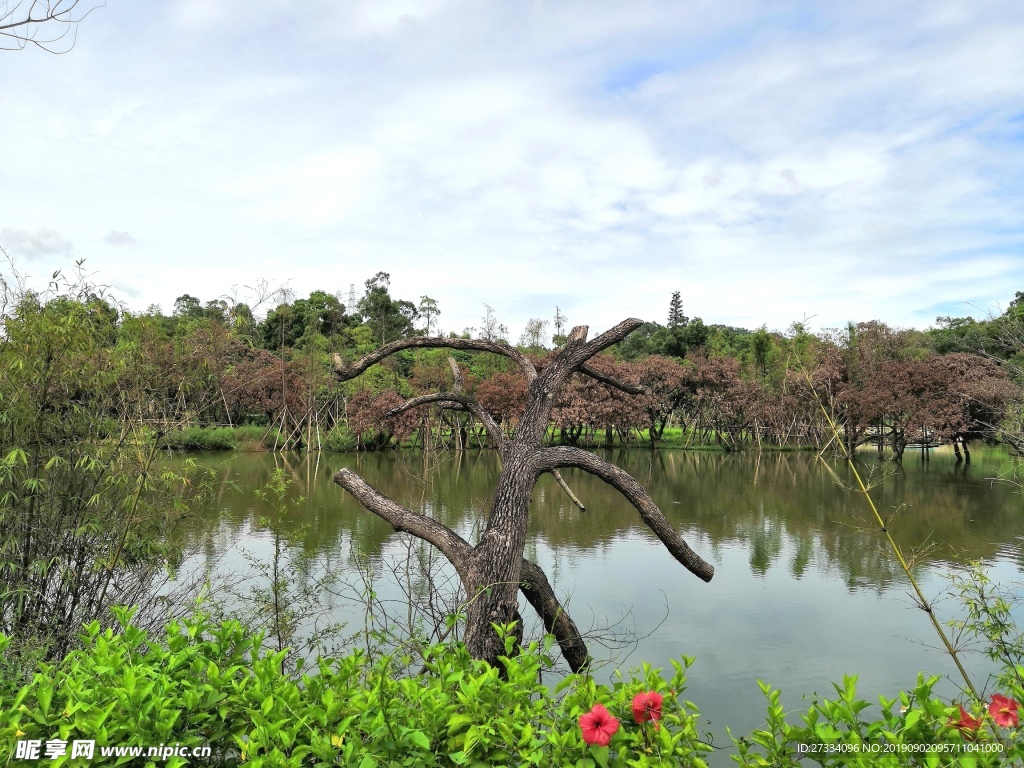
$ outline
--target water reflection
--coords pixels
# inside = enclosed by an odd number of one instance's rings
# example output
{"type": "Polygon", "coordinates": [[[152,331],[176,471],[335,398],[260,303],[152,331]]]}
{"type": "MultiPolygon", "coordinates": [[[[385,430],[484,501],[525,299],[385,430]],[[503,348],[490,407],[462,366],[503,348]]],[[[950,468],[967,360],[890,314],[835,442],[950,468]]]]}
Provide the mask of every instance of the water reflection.
{"type": "MultiPolygon", "coordinates": [[[[527,554],[543,566],[580,626],[609,624],[627,615],[642,638],[633,656],[616,661],[626,668],[645,659],[662,668],[683,654],[697,656],[688,693],[711,721],[717,744],[726,742],[725,725],[743,733],[763,723],[764,707],[755,681],[760,678],[785,689],[787,708],[800,708],[800,693],[827,693],[844,674],[860,674],[861,694],[869,700],[913,686],[918,671],[951,675],[952,663],[931,650],[937,643],[924,616],[906,595],[906,580],[860,495],[848,488],[853,478],[841,462],[831,467],[840,482],[810,453],[732,454],[638,450],[608,452],[605,456],[637,477],[694,549],[717,566],[714,581],[704,585],[673,560],[624,499],[598,480],[574,470],[563,475],[589,509],[581,513],[551,478],[542,478],[534,491],[527,554]]],[[[399,544],[392,528],[354,503],[330,478],[342,466],[350,467],[397,502],[433,516],[473,540],[500,472],[494,452],[472,451],[446,454],[291,455],[209,454],[196,459],[222,477],[215,508],[189,521],[179,534],[210,562],[228,570],[239,563],[223,553],[260,543],[267,511],[253,494],[280,467],[294,481],[293,494],[304,499],[299,509],[276,522],[276,530],[293,545],[340,572],[367,556],[380,576],[399,544]]],[[[864,454],[863,472],[877,483],[871,493],[901,547],[909,554],[926,542],[932,547],[916,560],[917,575],[930,597],[944,591],[942,572],[958,561],[983,559],[1002,572],[1019,573],[1024,562],[1019,545],[1024,529],[1019,488],[990,479],[1012,474],[1015,461],[996,449],[977,449],[970,466],[957,465],[952,455],[935,451],[927,465],[908,460],[903,468],[876,464],[872,453],[864,454]]],[[[978,677],[983,680],[988,667],[977,660],[978,677]]],[[[954,606],[938,606],[945,621],[954,606]]]]}
{"type": "MultiPolygon", "coordinates": [[[[838,576],[851,589],[883,590],[904,577],[860,494],[852,490],[853,478],[842,463],[831,467],[842,485],[809,453],[742,454],[658,451],[611,451],[606,457],[641,479],[672,522],[704,556],[721,563],[723,549],[740,543],[748,550],[748,569],[757,578],[783,567],[796,580],[812,571],[838,576]]],[[[311,553],[347,550],[361,556],[376,557],[394,534],[389,525],[363,510],[330,481],[335,470],[348,466],[400,503],[435,517],[470,537],[486,511],[500,468],[494,452],[469,451],[426,457],[419,453],[304,456],[293,454],[206,454],[198,462],[216,469],[222,479],[213,513],[199,516],[181,533],[212,559],[228,545],[234,532],[258,529],[265,510],[250,491],[265,485],[275,467],[284,469],[293,482],[293,494],[305,498],[301,511],[278,522],[282,533],[311,553]]],[[[908,553],[926,543],[933,549],[918,560],[919,566],[975,559],[993,559],[1005,544],[1024,534],[1019,495],[1015,487],[991,481],[1011,461],[997,451],[977,451],[969,468],[938,452],[925,466],[909,461],[906,469],[862,461],[862,473],[877,484],[870,491],[899,544],[908,553]]],[[[529,535],[532,543],[555,550],[600,551],[616,541],[633,536],[654,540],[636,513],[617,493],[592,476],[573,470],[564,475],[589,509],[581,513],[549,476],[541,479],[534,492],[529,535]]]]}

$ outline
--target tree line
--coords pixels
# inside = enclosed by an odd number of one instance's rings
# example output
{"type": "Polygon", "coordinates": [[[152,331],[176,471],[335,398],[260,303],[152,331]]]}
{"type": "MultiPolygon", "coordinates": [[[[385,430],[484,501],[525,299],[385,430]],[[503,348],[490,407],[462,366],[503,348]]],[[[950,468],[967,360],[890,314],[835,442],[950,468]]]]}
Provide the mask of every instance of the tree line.
{"type": "MultiPolygon", "coordinates": [[[[1004,315],[986,320],[940,318],[931,331],[901,330],[873,320],[811,334],[800,322],[783,332],[712,325],[685,316],[679,291],[671,294],[666,323],[648,322],[589,364],[594,372],[644,388],[644,394],[630,394],[591,376],[573,375],[551,412],[548,440],[575,446],[648,444],[654,447],[671,435],[673,446],[715,446],[728,450],[771,447],[823,447],[831,438],[830,417],[839,426],[847,453],[868,442],[898,461],[909,447],[953,444],[957,454],[969,456],[969,443],[979,439],[1003,441],[1016,449],[1024,447],[1024,420],[1020,384],[1024,377],[1024,294],[1019,293],[1004,315]]],[[[354,381],[339,381],[338,369],[395,340],[439,334],[438,302],[425,295],[416,302],[391,296],[390,275],[380,272],[368,279],[357,301],[319,290],[304,298],[279,299],[261,320],[249,303],[182,295],[169,315],[154,307],[134,313],[97,294],[63,299],[66,314],[87,316],[107,353],[137,362],[134,376],[148,376],[143,415],[152,426],[167,432],[195,426],[262,427],[268,432],[267,448],[376,449],[407,443],[426,448],[495,445],[473,413],[434,404],[397,415],[389,413],[409,397],[461,387],[480,402],[509,436],[515,435],[526,400],[526,383],[520,370],[503,356],[436,349],[408,349],[380,362],[354,381]]],[[[543,371],[564,347],[567,319],[557,308],[552,322],[532,317],[516,344],[490,307],[485,304],[480,326],[445,336],[506,344],[523,352],[543,371]]],[[[5,323],[17,322],[20,308],[11,306],[5,323]]]]}

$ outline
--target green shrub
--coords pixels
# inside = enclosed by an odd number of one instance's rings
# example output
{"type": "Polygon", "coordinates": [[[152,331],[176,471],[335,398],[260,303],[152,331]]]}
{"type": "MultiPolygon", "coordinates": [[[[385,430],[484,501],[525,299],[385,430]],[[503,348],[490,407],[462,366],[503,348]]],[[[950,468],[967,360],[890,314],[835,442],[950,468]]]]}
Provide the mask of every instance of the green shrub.
{"type": "Polygon", "coordinates": [[[321,446],[322,450],[333,452],[348,452],[356,450],[356,438],[351,432],[345,424],[339,424],[324,437],[321,446]]]}
{"type": "Polygon", "coordinates": [[[165,448],[180,450],[227,450],[260,451],[272,449],[279,431],[276,427],[271,428],[252,425],[234,427],[209,427],[193,426],[186,429],[168,433],[163,437],[162,444],[165,448]]]}
{"type": "MultiPolygon", "coordinates": [[[[408,659],[368,659],[361,650],[342,658],[321,660],[316,668],[297,681],[281,673],[282,653],[264,653],[262,640],[234,621],[215,625],[202,617],[168,625],[165,638],[155,639],[131,623],[131,612],[118,610],[120,632],[102,631],[96,622],[87,627],[83,650],[72,652],[58,666],[42,665],[30,684],[0,701],[0,750],[13,755],[17,740],[95,740],[99,746],[138,745],[212,746],[211,758],[191,758],[191,765],[314,766],[487,766],[704,765],[700,757],[707,750],[696,734],[696,709],[675,696],[682,692],[687,663],[678,664],[669,682],[647,666],[640,678],[619,682],[611,689],[585,677],[569,676],[553,691],[538,682],[540,670],[549,663],[545,648],[535,643],[503,662],[505,672],[471,659],[462,645],[439,645],[429,651],[423,674],[412,678],[395,675],[396,665],[408,664],[408,659]],[[612,749],[584,745],[577,719],[599,700],[623,720],[612,749]],[[631,698],[641,690],[656,689],[665,693],[664,715],[659,728],[635,725],[629,715],[631,698]]],[[[172,757],[161,765],[185,766],[185,758],[172,757]]],[[[66,765],[68,760],[59,757],[51,765],[66,765]]]]}
{"type": "Polygon", "coordinates": [[[229,427],[207,427],[193,426],[186,429],[168,433],[163,438],[162,445],[167,448],[182,450],[230,450],[235,448],[234,431],[229,427]]]}
{"type": "Polygon", "coordinates": [[[238,450],[252,452],[260,452],[274,449],[275,439],[279,434],[279,428],[255,425],[235,426],[234,431],[235,446],[238,450]]]}
{"type": "Polygon", "coordinates": [[[917,687],[910,693],[903,692],[895,699],[880,698],[881,718],[867,719],[864,715],[870,704],[856,696],[856,676],[847,676],[842,685],[834,684],[837,699],[816,701],[797,725],[789,724],[780,701],[780,692],[759,682],[768,704],[766,727],[735,741],[739,754],[733,759],[743,767],[799,768],[809,761],[819,765],[840,768],[874,768],[878,766],[952,766],[961,767],[1020,765],[1024,757],[1024,728],[999,726],[980,704],[965,718],[959,706],[950,705],[931,693],[940,678],[919,676],[917,687]]]}
{"type": "MultiPolygon", "coordinates": [[[[699,737],[697,707],[681,698],[691,658],[675,663],[669,680],[648,665],[608,687],[585,675],[568,675],[553,690],[539,683],[539,673],[550,665],[551,637],[512,656],[509,635],[500,669],[472,659],[461,644],[436,645],[428,651],[422,674],[411,678],[397,672],[410,666],[411,658],[369,658],[361,649],[338,659],[322,659],[299,680],[281,673],[284,654],[265,651],[262,638],[236,622],[213,623],[202,616],[170,624],[160,639],[133,625],[130,611],[117,609],[119,632],[88,624],[81,648],[56,665],[42,664],[27,686],[0,683],[0,749],[13,756],[18,740],[95,740],[98,753],[102,746],[151,746],[212,747],[210,757],[158,761],[124,756],[117,764],[156,765],[415,767],[494,766],[703,766],[711,748],[699,737]],[[585,743],[579,719],[601,704],[615,720],[607,747],[585,743]],[[634,720],[636,700],[647,701],[659,715],[642,723],[634,720]]],[[[769,708],[765,727],[735,741],[740,766],[951,766],[964,767],[1018,764],[1024,754],[1017,723],[1000,725],[976,705],[975,720],[964,730],[962,713],[931,694],[937,678],[921,679],[914,692],[881,702],[881,717],[867,718],[868,702],[856,698],[855,678],[846,678],[834,700],[815,701],[798,725],[789,723],[777,692],[762,684],[769,708]]],[[[48,763],[56,766],[72,764],[66,755],[48,763]]],[[[7,640],[0,634],[0,656],[7,640]]]]}

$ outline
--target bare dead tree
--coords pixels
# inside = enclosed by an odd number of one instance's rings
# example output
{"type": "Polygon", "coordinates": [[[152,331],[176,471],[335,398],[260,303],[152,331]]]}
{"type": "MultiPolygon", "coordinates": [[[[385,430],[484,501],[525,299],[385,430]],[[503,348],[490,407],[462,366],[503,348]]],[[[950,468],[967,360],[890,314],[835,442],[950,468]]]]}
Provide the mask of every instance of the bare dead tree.
{"type": "Polygon", "coordinates": [[[540,566],[524,558],[531,494],[538,477],[565,467],[575,467],[595,475],[621,492],[679,562],[704,581],[712,579],[714,568],[695,553],[676,532],[645,489],[631,475],[594,454],[572,447],[543,447],[542,443],[558,393],[574,373],[589,375],[632,394],[642,394],[645,389],[598,374],[585,366],[588,360],[619,341],[643,323],[637,319],[628,319],[588,342],[588,326],[573,327],[564,346],[540,374],[528,357],[506,343],[482,339],[408,338],[389,343],[350,366],[335,356],[335,372],[342,381],[354,378],[374,364],[404,349],[442,348],[499,354],[515,362],[527,378],[528,404],[513,436],[505,435],[493,418],[476,400],[460,391],[415,397],[389,412],[391,416],[422,405],[438,403],[468,411],[484,426],[499,450],[502,468],[484,529],[475,547],[437,520],[409,510],[375,489],[350,470],[342,469],[333,478],[366,508],[391,524],[395,530],[409,533],[432,544],[453,564],[468,599],[464,640],[472,656],[494,664],[506,651],[494,625],[511,625],[518,641],[522,639],[522,622],[516,604],[520,590],[558,642],[569,667],[577,672],[590,662],[584,638],[559,601],[540,566]]]}
{"type": "Polygon", "coordinates": [[[97,8],[107,3],[94,0],[0,0],[0,50],[21,50],[31,44],[51,53],[65,53],[74,47],[78,24],[97,8]]]}

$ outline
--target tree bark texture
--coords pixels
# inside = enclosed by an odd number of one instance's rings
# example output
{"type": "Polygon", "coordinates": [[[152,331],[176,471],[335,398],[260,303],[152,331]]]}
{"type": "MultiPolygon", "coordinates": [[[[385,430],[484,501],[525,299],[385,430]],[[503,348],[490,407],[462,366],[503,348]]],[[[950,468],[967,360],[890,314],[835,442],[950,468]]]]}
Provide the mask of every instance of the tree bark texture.
{"type": "Polygon", "coordinates": [[[480,541],[473,546],[438,521],[407,509],[373,488],[351,470],[341,469],[334,479],[370,511],[389,522],[398,531],[405,531],[432,544],[454,565],[467,596],[465,642],[471,655],[494,664],[506,651],[494,624],[512,624],[516,641],[522,640],[522,620],[517,609],[520,591],[556,639],[570,668],[577,672],[590,662],[584,638],[557,598],[541,567],[523,558],[533,489],[539,476],[572,466],[597,476],[623,494],[675,559],[704,581],[710,581],[715,570],[686,545],[645,490],[630,474],[591,453],[573,447],[544,447],[542,442],[559,392],[575,372],[637,395],[645,389],[600,374],[585,365],[591,358],[621,340],[643,323],[629,318],[588,342],[586,325],[573,328],[565,344],[540,374],[526,355],[504,343],[487,340],[410,338],[393,341],[350,366],[335,358],[335,374],[344,381],[356,377],[372,365],[403,349],[444,348],[500,354],[516,362],[525,374],[527,383],[527,406],[513,437],[507,436],[489,413],[463,391],[457,375],[455,391],[415,397],[392,411],[392,415],[430,403],[469,413],[484,426],[500,453],[501,471],[480,541]]]}

